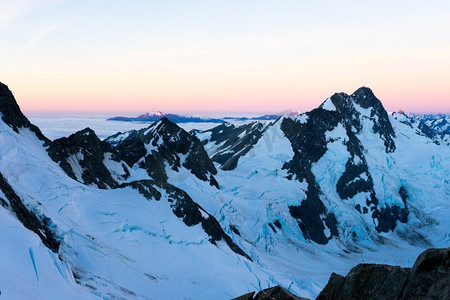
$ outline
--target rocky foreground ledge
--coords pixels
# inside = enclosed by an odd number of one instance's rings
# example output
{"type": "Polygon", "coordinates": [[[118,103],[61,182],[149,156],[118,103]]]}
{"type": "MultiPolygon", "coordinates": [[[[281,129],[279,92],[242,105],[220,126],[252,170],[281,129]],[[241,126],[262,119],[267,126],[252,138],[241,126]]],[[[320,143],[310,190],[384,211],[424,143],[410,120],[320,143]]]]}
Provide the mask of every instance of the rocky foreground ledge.
{"type": "MultiPolygon", "coordinates": [[[[397,266],[374,264],[359,264],[350,271],[346,277],[333,273],[330,278],[328,283],[316,299],[323,300],[378,299],[396,299],[400,300],[421,299],[450,299],[450,248],[444,249],[429,249],[420,254],[412,268],[404,268],[397,266]]],[[[281,287],[277,286],[258,292],[254,292],[243,295],[233,300],[301,300],[306,299],[294,295],[288,291],[281,287]]]]}

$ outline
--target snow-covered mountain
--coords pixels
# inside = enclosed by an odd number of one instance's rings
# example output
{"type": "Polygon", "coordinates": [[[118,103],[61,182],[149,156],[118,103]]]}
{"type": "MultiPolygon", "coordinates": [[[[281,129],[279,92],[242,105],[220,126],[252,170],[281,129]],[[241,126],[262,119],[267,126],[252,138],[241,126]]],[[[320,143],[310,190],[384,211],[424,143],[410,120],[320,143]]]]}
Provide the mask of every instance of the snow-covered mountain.
{"type": "Polygon", "coordinates": [[[280,116],[284,116],[285,115],[293,117],[297,116],[301,113],[300,112],[289,109],[284,111],[272,114],[267,114],[255,117],[224,117],[223,120],[230,121],[234,120],[239,121],[270,121],[278,119],[280,116]]]}
{"type": "Polygon", "coordinates": [[[315,297],[326,283],[331,272],[347,273],[358,262],[379,262],[410,266],[425,247],[449,247],[450,147],[412,125],[415,118],[402,114],[389,115],[369,88],[361,88],[351,95],[340,93],[332,96],[316,109],[297,116],[282,116],[270,123],[255,122],[237,126],[226,123],[209,130],[187,132],[165,117],[141,130],[118,133],[102,141],[88,128],[65,138],[50,141],[24,116],[7,87],[0,84],[0,141],[0,211],[6,243],[0,246],[1,253],[6,253],[11,271],[0,269],[0,277],[11,284],[0,287],[3,297],[45,297],[53,296],[81,298],[155,298],[226,299],[279,284],[300,296],[315,297]],[[55,293],[48,291],[56,284],[55,293]]]}
{"type": "Polygon", "coordinates": [[[404,113],[394,113],[393,116],[394,118],[407,125],[416,131],[416,133],[423,135],[431,139],[438,144],[444,144],[448,146],[450,145],[450,116],[441,114],[435,115],[423,115],[413,114],[407,115],[404,113]]]}
{"type": "Polygon", "coordinates": [[[221,169],[226,170],[231,170],[236,168],[239,157],[244,155],[249,152],[262,135],[265,129],[267,129],[267,125],[257,122],[252,122],[250,123],[236,127],[235,125],[228,123],[223,124],[206,131],[192,130],[191,134],[195,135],[203,141],[205,148],[213,161],[219,164],[221,169]]]}
{"type": "Polygon", "coordinates": [[[158,121],[163,118],[166,118],[170,120],[175,123],[186,123],[190,122],[203,123],[205,122],[210,123],[221,123],[225,122],[221,119],[196,116],[191,116],[175,114],[168,113],[164,113],[159,111],[156,111],[152,113],[145,113],[140,115],[136,117],[130,117],[118,116],[107,119],[113,121],[127,121],[150,122],[154,122],[158,121]]]}
{"type": "Polygon", "coordinates": [[[177,114],[168,113],[164,113],[160,111],[156,111],[151,113],[145,113],[140,115],[136,117],[129,117],[119,116],[113,117],[108,119],[108,121],[114,121],[137,122],[154,122],[158,121],[163,118],[168,118],[171,122],[176,123],[224,123],[227,121],[268,121],[275,120],[284,115],[291,116],[296,116],[300,114],[299,112],[290,110],[285,111],[273,114],[268,114],[255,117],[232,117],[214,118],[198,116],[181,115],[177,114]]]}

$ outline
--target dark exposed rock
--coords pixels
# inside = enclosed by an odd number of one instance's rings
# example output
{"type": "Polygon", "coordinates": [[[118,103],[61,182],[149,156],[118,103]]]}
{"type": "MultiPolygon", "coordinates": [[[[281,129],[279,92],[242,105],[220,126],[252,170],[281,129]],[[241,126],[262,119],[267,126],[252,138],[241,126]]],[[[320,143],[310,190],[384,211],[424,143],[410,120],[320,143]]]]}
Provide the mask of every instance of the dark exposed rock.
{"type": "Polygon", "coordinates": [[[246,294],[245,294],[235,298],[232,299],[234,300],[251,300],[255,299],[253,298],[256,292],[251,292],[246,294]]]}
{"type": "MultiPolygon", "coordinates": [[[[88,185],[94,184],[101,188],[114,188],[119,185],[112,177],[111,173],[104,164],[105,156],[109,153],[112,160],[120,163],[117,153],[109,144],[100,140],[92,129],[87,128],[73,134],[66,138],[62,138],[52,141],[47,150],[50,157],[61,166],[62,169],[72,178],[88,185]],[[74,170],[78,163],[82,170],[74,170]],[[81,178],[77,178],[76,172],[81,172],[81,178]]],[[[123,179],[129,176],[127,168],[123,165],[123,179]]]]}
{"type": "Polygon", "coordinates": [[[210,236],[210,242],[215,245],[217,241],[225,241],[232,251],[250,260],[252,259],[238,246],[232,241],[231,237],[226,234],[215,217],[206,212],[202,207],[192,200],[192,198],[184,191],[168,183],[162,182],[158,182],[151,180],[141,180],[122,184],[121,187],[125,187],[129,186],[135,189],[149,200],[160,200],[161,194],[158,189],[163,189],[167,195],[173,212],[177,217],[182,219],[187,226],[194,226],[200,224],[205,232],[210,236]]]}
{"type": "Polygon", "coordinates": [[[446,135],[450,135],[450,116],[448,115],[436,114],[438,115],[431,115],[414,115],[410,117],[411,122],[412,121],[418,122],[418,128],[423,134],[432,139],[442,138],[446,135]]]}
{"type": "Polygon", "coordinates": [[[350,158],[346,164],[345,170],[343,174],[339,179],[336,186],[336,189],[341,199],[348,199],[352,198],[359,193],[366,192],[373,192],[373,181],[368,169],[367,163],[365,161],[361,163],[357,164],[354,163],[354,159],[350,158]],[[364,173],[365,177],[362,176],[364,173]]]}
{"type": "Polygon", "coordinates": [[[430,249],[422,253],[418,258],[412,268],[403,289],[399,299],[450,299],[450,248],[444,249],[430,249]]]}
{"type": "Polygon", "coordinates": [[[339,299],[405,299],[450,299],[450,248],[445,249],[431,249],[427,250],[420,255],[412,268],[403,268],[395,266],[370,264],[359,264],[350,271],[346,277],[341,276],[333,273],[328,283],[317,298],[318,300],[339,299]]]}
{"type": "Polygon", "coordinates": [[[234,232],[236,234],[240,236],[241,236],[241,234],[237,227],[234,225],[229,225],[230,230],[234,232]]]}
{"type": "Polygon", "coordinates": [[[401,198],[405,205],[406,205],[407,201],[409,198],[409,196],[407,192],[405,187],[403,186],[401,186],[398,192],[401,197],[401,198]]]}
{"type": "Polygon", "coordinates": [[[306,193],[307,197],[299,206],[289,206],[290,215],[298,220],[298,224],[305,238],[312,240],[319,244],[325,244],[334,236],[338,236],[338,231],[336,226],[335,217],[332,213],[328,214],[325,207],[319,197],[320,190],[317,185],[313,188],[309,188],[306,193]],[[329,227],[331,234],[330,236],[326,236],[324,223],[331,226],[329,227]],[[323,214],[327,217],[322,218],[323,214]],[[328,219],[334,221],[327,221],[328,219]]]}
{"type": "Polygon", "coordinates": [[[271,228],[274,233],[278,232],[277,231],[277,230],[274,225],[275,224],[269,223],[268,224],[270,228],[271,228]]]}
{"type": "Polygon", "coordinates": [[[365,87],[361,87],[356,91],[352,94],[354,101],[362,107],[367,109],[370,108],[371,112],[370,117],[374,118],[373,132],[378,133],[383,140],[386,148],[386,152],[394,152],[396,148],[395,143],[393,139],[395,137],[395,133],[389,119],[387,111],[384,108],[380,100],[376,98],[370,88],[365,87]]]}
{"type": "Polygon", "coordinates": [[[137,181],[134,181],[121,184],[121,188],[129,186],[136,190],[146,198],[149,200],[155,199],[153,200],[159,201],[161,198],[161,193],[155,188],[156,184],[153,180],[141,180],[137,181]]]}
{"type": "Polygon", "coordinates": [[[437,132],[431,128],[423,122],[422,121],[418,123],[418,128],[422,134],[426,136],[431,139],[434,139],[438,134],[438,132],[437,132]]]}
{"type": "Polygon", "coordinates": [[[282,226],[279,220],[274,221],[273,223],[277,228],[281,229],[282,227],[282,226]]]}
{"type": "Polygon", "coordinates": [[[395,205],[383,207],[374,211],[372,215],[373,218],[378,220],[378,224],[375,229],[380,232],[384,232],[393,231],[396,226],[396,222],[399,221],[403,223],[407,222],[408,211],[406,208],[402,208],[394,204],[395,205]]]}
{"type": "Polygon", "coordinates": [[[17,133],[19,132],[19,128],[27,128],[31,131],[42,141],[46,144],[48,144],[50,140],[45,137],[37,126],[33,125],[23,114],[20,109],[12,93],[6,85],[0,83],[0,115],[3,121],[9,126],[17,133]]]}
{"type": "Polygon", "coordinates": [[[288,118],[282,119],[281,128],[291,143],[294,151],[294,158],[283,166],[291,174],[287,177],[306,182],[308,186],[306,197],[299,205],[289,207],[292,216],[296,218],[304,236],[320,244],[325,244],[334,236],[338,236],[337,221],[334,214],[327,212],[322,200],[326,197],[322,192],[312,171],[312,164],[318,162],[322,156],[326,153],[328,144],[337,141],[327,137],[326,133],[334,129],[341,124],[345,130],[345,136],[341,137],[350,155],[343,174],[338,180],[336,189],[341,199],[350,199],[360,193],[366,192],[370,195],[367,199],[365,206],[358,205],[355,209],[364,214],[371,212],[378,232],[386,232],[395,228],[397,221],[406,222],[408,214],[405,201],[405,207],[395,206],[380,207],[374,188],[373,180],[368,168],[364,152],[364,147],[358,137],[363,128],[363,120],[368,119],[373,125],[371,129],[373,133],[378,135],[384,142],[386,154],[395,151],[394,132],[387,113],[379,100],[375,97],[370,89],[364,87],[357,90],[350,96],[344,93],[338,93],[329,98],[334,108],[330,110],[325,106],[331,103],[324,103],[318,108],[306,113],[307,121],[288,118]],[[330,237],[325,235],[325,225],[331,231],[330,237]]]}
{"type": "MultiPolygon", "coordinates": [[[[412,268],[404,268],[396,266],[373,264],[360,264],[351,269],[346,277],[332,273],[327,284],[316,299],[319,300],[346,300],[369,299],[397,299],[401,300],[416,299],[450,299],[450,248],[444,249],[429,249],[420,254],[412,268]]],[[[254,300],[271,299],[275,300],[284,299],[304,299],[291,294],[280,286],[276,286],[259,292],[253,299],[254,293],[249,293],[233,299],[240,299],[244,300],[249,299],[254,300]]]]}
{"type": "Polygon", "coordinates": [[[59,249],[60,242],[56,235],[50,228],[54,223],[47,217],[39,217],[34,213],[28,209],[0,172],[0,189],[6,197],[5,199],[0,198],[2,204],[5,208],[9,209],[16,215],[18,219],[25,227],[38,235],[45,246],[54,252],[57,253],[59,249]]]}
{"type": "Polygon", "coordinates": [[[137,164],[142,168],[146,170],[149,176],[158,182],[166,182],[168,178],[166,170],[166,163],[173,171],[180,171],[181,166],[187,169],[198,178],[204,181],[209,181],[212,186],[220,187],[213,175],[218,174],[213,163],[198,138],[190,134],[180,127],[166,118],[162,118],[160,121],[156,122],[150,126],[139,131],[131,133],[122,140],[117,142],[117,136],[108,137],[105,141],[115,145],[119,158],[127,163],[130,167],[137,164]]]}
{"type": "Polygon", "coordinates": [[[257,300],[275,300],[273,299],[282,300],[308,300],[305,298],[296,296],[282,287],[280,286],[276,286],[274,287],[265,289],[257,293],[257,294],[254,299],[257,300]]]}
{"type": "Polygon", "coordinates": [[[114,147],[118,146],[119,144],[123,144],[125,141],[133,139],[138,133],[138,131],[136,130],[132,130],[122,133],[124,132],[119,132],[111,136],[107,137],[104,141],[114,147]]]}
{"type": "Polygon", "coordinates": [[[338,299],[340,291],[341,291],[345,282],[345,277],[335,273],[332,273],[328,282],[324,289],[321,292],[317,298],[317,300],[327,300],[338,299]]]}
{"type": "Polygon", "coordinates": [[[290,206],[289,209],[292,217],[296,218],[304,236],[319,244],[326,244],[331,237],[338,235],[337,227],[330,228],[332,236],[326,236],[324,232],[325,228],[324,223],[321,216],[331,217],[332,213],[327,213],[326,209],[321,200],[322,193],[311,170],[312,163],[316,162],[325,154],[327,142],[325,136],[325,132],[333,129],[337,124],[336,112],[328,111],[320,109],[315,109],[308,114],[308,122],[304,123],[298,122],[290,118],[286,118],[282,121],[281,128],[291,143],[295,153],[293,159],[282,167],[286,169],[300,181],[306,180],[308,184],[308,188],[306,192],[307,198],[301,202],[299,206],[290,206]]]}
{"type": "Polygon", "coordinates": [[[410,128],[415,129],[416,134],[424,136],[428,138],[438,145],[450,145],[450,115],[438,114],[430,114],[422,115],[410,114],[408,115],[404,113],[393,113],[393,117],[402,123],[408,125],[410,128]]]}
{"type": "Polygon", "coordinates": [[[222,170],[231,170],[236,169],[239,158],[249,152],[262,136],[267,127],[263,124],[259,122],[253,122],[237,127],[229,123],[225,123],[205,131],[194,130],[192,133],[197,135],[199,134],[210,133],[209,139],[201,141],[203,144],[212,143],[217,147],[211,147],[215,150],[210,154],[212,160],[220,164],[222,170]]]}
{"type": "MultiPolygon", "coordinates": [[[[94,184],[101,188],[116,187],[117,183],[112,178],[110,173],[103,163],[104,155],[107,152],[115,153],[107,143],[101,142],[92,130],[87,128],[74,134],[67,138],[58,139],[52,142],[43,135],[39,128],[32,124],[23,114],[20,109],[11,92],[6,85],[0,83],[0,114],[3,121],[18,133],[20,128],[27,128],[35,134],[37,138],[44,142],[44,146],[49,146],[47,149],[50,157],[55,161],[58,162],[61,167],[69,176],[86,184],[94,184]],[[68,160],[79,152],[83,158],[78,161],[83,170],[81,178],[77,178],[73,169],[68,160]]],[[[124,169],[124,176],[128,176],[126,168],[124,169]]]]}
{"type": "Polygon", "coordinates": [[[400,292],[405,281],[408,275],[408,269],[399,267],[387,266],[382,266],[374,264],[360,264],[353,268],[345,278],[338,275],[334,275],[330,279],[329,283],[320,294],[317,299],[325,300],[332,299],[395,299],[400,292]]]}
{"type": "Polygon", "coordinates": [[[248,293],[244,295],[235,298],[232,300],[308,300],[307,298],[299,297],[293,294],[282,287],[280,286],[276,286],[274,287],[268,288],[258,292],[254,297],[255,292],[248,293]]]}

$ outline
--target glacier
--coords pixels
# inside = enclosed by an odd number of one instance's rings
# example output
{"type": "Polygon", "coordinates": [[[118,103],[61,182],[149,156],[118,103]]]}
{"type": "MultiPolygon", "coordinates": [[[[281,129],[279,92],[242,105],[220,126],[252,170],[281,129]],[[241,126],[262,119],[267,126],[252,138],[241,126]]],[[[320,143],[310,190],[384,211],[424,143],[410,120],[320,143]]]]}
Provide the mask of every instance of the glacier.
{"type": "Polygon", "coordinates": [[[297,295],[314,298],[326,284],[331,272],[346,273],[357,263],[368,262],[411,266],[424,248],[449,246],[450,152],[444,136],[437,144],[437,135],[427,135],[406,114],[388,114],[369,89],[363,88],[350,95],[336,93],[315,110],[297,116],[287,115],[271,122],[250,122],[199,128],[181,127],[167,120],[135,127],[118,128],[98,136],[96,130],[81,130],[71,138],[43,134],[18,111],[9,90],[3,86],[0,90],[0,173],[6,182],[0,188],[2,235],[4,243],[0,247],[3,267],[0,271],[1,295],[8,299],[52,297],[78,299],[97,298],[176,299],[229,299],[252,291],[280,285],[297,295]],[[36,216],[42,227],[27,228],[18,216],[25,213],[36,216]],[[24,204],[19,211],[13,204],[18,198],[24,204]]]}

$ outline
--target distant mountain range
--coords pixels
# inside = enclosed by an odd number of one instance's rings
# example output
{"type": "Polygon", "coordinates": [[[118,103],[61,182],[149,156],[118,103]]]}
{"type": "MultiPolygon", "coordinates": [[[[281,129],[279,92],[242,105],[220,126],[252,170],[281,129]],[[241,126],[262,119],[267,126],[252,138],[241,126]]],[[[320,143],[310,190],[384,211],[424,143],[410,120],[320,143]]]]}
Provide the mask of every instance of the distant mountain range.
{"type": "Polygon", "coordinates": [[[370,89],[362,86],[352,94],[335,93],[316,108],[297,116],[283,116],[272,122],[222,123],[211,129],[187,131],[159,112],[160,119],[145,128],[117,133],[102,140],[89,127],[60,139],[50,140],[24,115],[8,87],[0,83],[0,251],[1,255],[0,290],[2,299],[28,298],[89,299],[229,299],[275,286],[271,293],[284,289],[302,297],[327,299],[448,299],[448,250],[426,252],[413,264],[418,254],[426,248],[450,248],[449,232],[450,166],[450,138],[446,116],[424,116],[412,117],[402,113],[389,114],[370,89]],[[356,267],[345,277],[330,273],[346,274],[356,263],[371,263],[356,267]],[[402,267],[376,266],[372,263],[386,263],[402,267]]]}
{"type": "Polygon", "coordinates": [[[212,123],[222,123],[225,121],[221,119],[210,118],[198,116],[190,116],[166,113],[163,113],[159,111],[154,112],[142,114],[136,117],[132,117],[116,116],[107,120],[114,121],[123,121],[130,122],[134,121],[145,122],[153,122],[158,121],[164,117],[175,123],[185,123],[192,122],[201,123],[205,122],[212,123]]]}
{"type": "Polygon", "coordinates": [[[165,117],[172,122],[177,123],[187,123],[191,122],[198,123],[223,123],[227,121],[233,120],[240,121],[261,120],[259,121],[268,120],[274,120],[278,119],[281,115],[295,116],[299,115],[299,112],[289,110],[274,114],[269,114],[256,117],[233,117],[213,118],[197,116],[179,115],[177,114],[165,113],[158,111],[152,113],[148,113],[142,114],[136,117],[130,117],[118,116],[107,119],[110,121],[122,121],[131,122],[135,121],[144,122],[154,122],[159,120],[165,117]]]}

